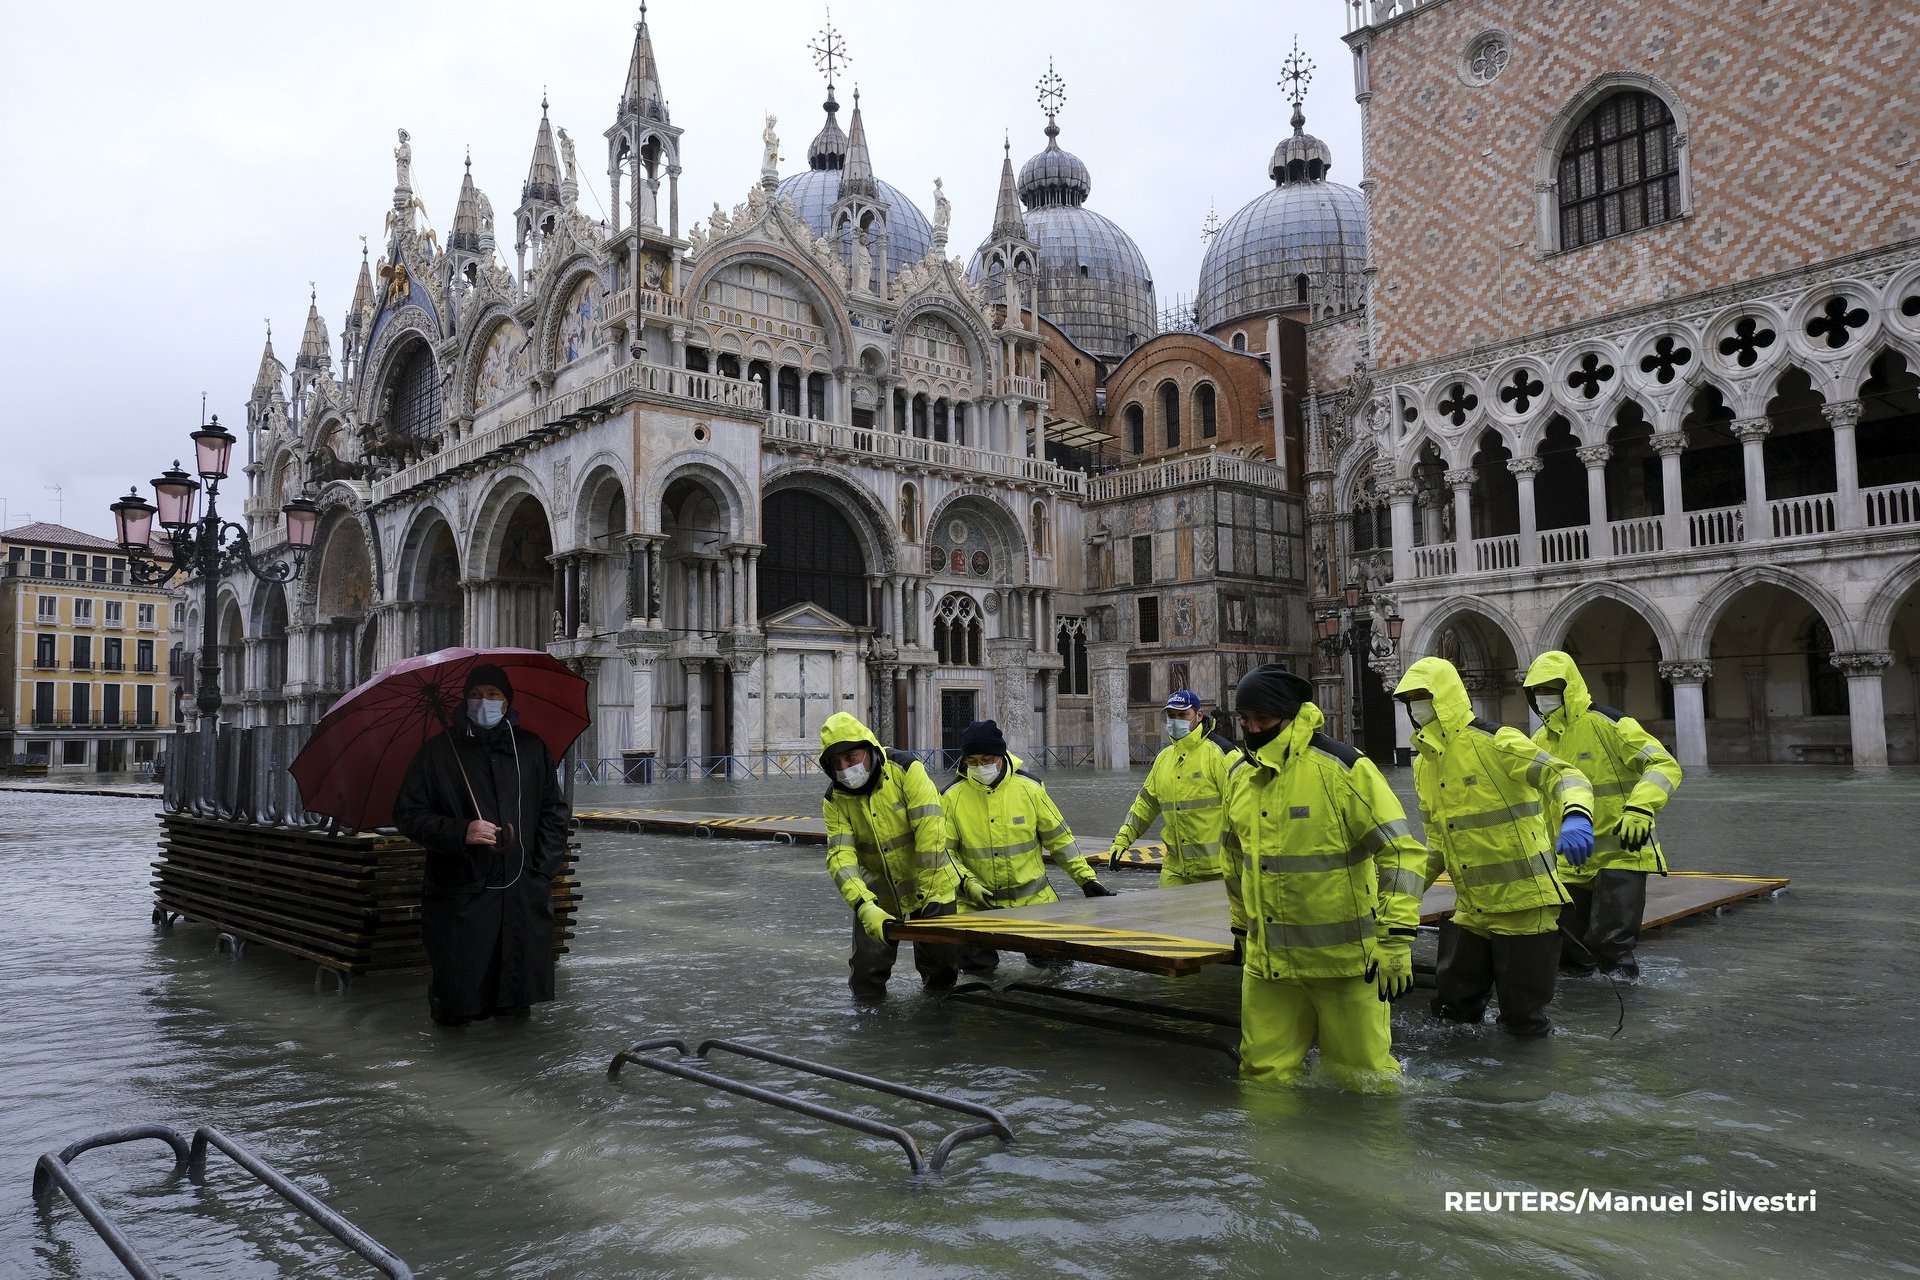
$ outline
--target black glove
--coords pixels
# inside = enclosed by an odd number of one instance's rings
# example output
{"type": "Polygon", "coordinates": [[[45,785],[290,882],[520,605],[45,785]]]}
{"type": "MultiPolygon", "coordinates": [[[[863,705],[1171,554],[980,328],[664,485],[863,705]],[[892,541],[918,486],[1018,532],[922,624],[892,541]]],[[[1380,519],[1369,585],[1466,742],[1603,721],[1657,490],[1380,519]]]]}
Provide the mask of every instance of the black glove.
{"type": "Polygon", "coordinates": [[[1090,898],[1116,896],[1115,891],[1101,884],[1096,878],[1083,882],[1080,886],[1084,896],[1090,898]]]}
{"type": "Polygon", "coordinates": [[[1247,931],[1241,928],[1231,927],[1233,951],[1233,963],[1237,965],[1244,964],[1244,947],[1247,931]]]}

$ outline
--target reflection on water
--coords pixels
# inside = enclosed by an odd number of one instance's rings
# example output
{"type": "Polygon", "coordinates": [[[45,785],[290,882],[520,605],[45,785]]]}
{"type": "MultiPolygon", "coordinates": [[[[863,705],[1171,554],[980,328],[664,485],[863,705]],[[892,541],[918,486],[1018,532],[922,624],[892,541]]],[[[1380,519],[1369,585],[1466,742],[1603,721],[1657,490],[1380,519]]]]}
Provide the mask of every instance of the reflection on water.
{"type": "MultiPolygon", "coordinates": [[[[1920,811],[1915,775],[1793,769],[1690,777],[1662,833],[1680,866],[1793,875],[1792,893],[1652,936],[1619,1039],[1615,995],[1602,978],[1565,985],[1550,1041],[1516,1044],[1496,1030],[1438,1027],[1411,997],[1395,1011],[1408,1088],[1393,1099],[1241,1089],[1220,1055],[928,1000],[903,963],[885,1007],[854,1009],[843,985],[848,915],[825,876],[820,848],[585,832],[586,908],[557,1002],[521,1023],[432,1028],[419,978],[363,980],[345,997],[315,992],[311,966],[255,948],[236,961],[217,954],[207,926],[151,930],[147,881],[156,830],[148,801],[0,793],[0,870],[10,894],[0,946],[1,1275],[112,1276],[118,1266],[68,1204],[38,1215],[27,1198],[33,1156],[98,1130],[139,1122],[216,1123],[249,1142],[431,1276],[1268,1275],[1296,1266],[1318,1274],[1912,1274],[1920,1240],[1912,1208],[1920,1156],[1913,1129],[1920,1004],[1906,975],[1914,938],[1910,830],[1920,811]],[[624,1043],[660,1032],[733,1036],[992,1104],[1008,1113],[1018,1142],[963,1145],[943,1175],[912,1179],[894,1146],[635,1068],[609,1084],[606,1062],[624,1043]],[[1587,1188],[1630,1192],[1819,1190],[1819,1212],[1795,1217],[1447,1214],[1445,1192],[1587,1188]]],[[[204,1187],[170,1181],[162,1147],[146,1144],[80,1156],[76,1163],[164,1274],[226,1277],[371,1275],[217,1156],[204,1187]]],[[[770,813],[811,812],[820,781],[583,789],[579,803],[658,804],[770,813]]],[[[1083,965],[1047,979],[1012,964],[1002,974],[1232,1011],[1235,971],[1165,981],[1083,965]]],[[[1107,835],[1140,777],[1056,774],[1049,781],[1071,823],[1107,835]]],[[[797,1092],[902,1124],[930,1143],[947,1116],[815,1080],[797,1092]]],[[[778,1070],[742,1060],[728,1074],[787,1083],[778,1070]]],[[[1121,888],[1149,890],[1151,875],[1116,873],[1121,888]]]]}

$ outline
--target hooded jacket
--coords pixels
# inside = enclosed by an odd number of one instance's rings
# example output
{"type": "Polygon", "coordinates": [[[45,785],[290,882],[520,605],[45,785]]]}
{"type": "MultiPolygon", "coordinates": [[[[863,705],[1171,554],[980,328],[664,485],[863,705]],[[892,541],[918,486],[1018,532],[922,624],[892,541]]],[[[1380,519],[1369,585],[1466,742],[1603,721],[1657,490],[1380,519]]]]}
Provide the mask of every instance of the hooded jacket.
{"type": "Polygon", "coordinates": [[[873,733],[853,715],[842,712],[830,716],[821,728],[822,753],[820,761],[830,780],[822,805],[828,845],[827,868],[841,894],[852,908],[870,900],[903,919],[931,903],[952,903],[959,881],[948,855],[946,828],[938,791],[923,765],[907,754],[885,751],[873,733]],[[839,785],[827,768],[828,757],[847,743],[869,746],[876,762],[867,784],[855,793],[839,785]]]}
{"type": "MultiPolygon", "coordinates": [[[[1524,681],[1529,690],[1554,680],[1564,681],[1564,706],[1547,717],[1533,739],[1540,747],[1573,764],[1590,780],[1594,801],[1595,850],[1586,863],[1576,869],[1561,859],[1558,870],[1563,880],[1585,885],[1601,870],[1667,871],[1659,844],[1651,842],[1635,853],[1622,849],[1617,828],[1624,808],[1633,807],[1657,815],[1683,780],[1681,767],[1668,751],[1634,719],[1618,709],[1595,703],[1574,659],[1563,651],[1549,651],[1534,659],[1524,681]]],[[[1551,827],[1557,830],[1560,808],[1550,804],[1546,813],[1551,827]]]]}
{"type": "Polygon", "coordinates": [[[1197,723],[1185,737],[1174,741],[1159,752],[1113,843],[1124,849],[1146,832],[1156,816],[1164,814],[1163,838],[1167,848],[1162,881],[1188,884],[1221,878],[1224,873],[1221,855],[1222,801],[1229,758],[1236,749],[1232,741],[1219,732],[1211,716],[1197,723]]]}
{"type": "Polygon", "coordinates": [[[1314,703],[1304,703],[1286,730],[1249,755],[1236,755],[1227,772],[1224,805],[1225,874],[1233,929],[1246,933],[1243,956],[1246,973],[1266,979],[1342,978],[1362,976],[1373,959],[1376,941],[1390,931],[1411,935],[1418,925],[1428,855],[1378,768],[1353,748],[1319,732],[1325,717],[1314,703]]]}
{"type": "Polygon", "coordinates": [[[1482,914],[1508,913],[1570,901],[1553,867],[1558,824],[1549,828],[1542,814],[1549,805],[1557,815],[1593,813],[1594,798],[1586,777],[1566,761],[1542,749],[1519,730],[1476,718],[1461,678],[1451,662],[1430,656],[1412,664],[1398,684],[1395,697],[1423,688],[1432,695],[1437,719],[1413,732],[1415,783],[1430,850],[1428,883],[1445,867],[1463,907],[1482,914]]]}
{"type": "Polygon", "coordinates": [[[965,772],[941,793],[953,852],[962,868],[984,884],[998,908],[1057,901],[1057,895],[1046,878],[1045,861],[1050,858],[1081,885],[1097,877],[1083,855],[1079,855],[1072,831],[1042,783],[1022,769],[1019,758],[1009,755],[1003,772],[992,786],[983,785],[965,772]]]}

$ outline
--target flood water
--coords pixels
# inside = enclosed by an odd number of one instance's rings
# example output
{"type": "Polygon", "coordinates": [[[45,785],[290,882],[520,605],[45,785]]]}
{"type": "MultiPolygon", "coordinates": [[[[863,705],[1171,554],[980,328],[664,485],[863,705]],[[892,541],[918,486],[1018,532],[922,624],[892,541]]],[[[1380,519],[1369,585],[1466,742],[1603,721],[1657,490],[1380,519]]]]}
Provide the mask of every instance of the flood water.
{"type": "MultiPolygon", "coordinates": [[[[1225,1056],[924,997],[905,955],[883,1008],[855,1008],[844,985],[849,918],[812,847],[585,831],[580,934],[560,967],[560,999],[524,1022],[434,1028],[419,977],[360,980],[345,996],[315,991],[313,966],[253,946],[237,959],[217,953],[211,926],[151,927],[148,870],[156,835],[152,801],[0,793],[0,874],[7,886],[0,963],[0,1277],[124,1274],[65,1198],[38,1212],[28,1196],[34,1157],[97,1131],[136,1123],[214,1124],[243,1139],[430,1277],[1261,1276],[1920,1275],[1920,999],[1914,979],[1920,774],[1798,768],[1690,775],[1661,826],[1676,867],[1792,876],[1792,890],[1648,936],[1620,1036],[1615,990],[1602,978],[1563,983],[1551,1039],[1517,1044],[1494,1027],[1442,1029],[1418,992],[1394,1010],[1407,1084],[1398,1096],[1353,1098],[1319,1086],[1274,1092],[1239,1086],[1225,1056]],[[1018,1139],[961,1145],[942,1174],[911,1178],[897,1146],[634,1067],[609,1083],[608,1059],[625,1044],[655,1034],[733,1037],[990,1104],[1007,1113],[1018,1139]],[[1818,1192],[1814,1213],[1448,1213],[1445,1193],[1588,1189],[1638,1194],[1818,1192]]],[[[73,1164],[162,1273],[187,1277],[356,1276],[374,1273],[215,1154],[204,1186],[172,1179],[164,1147],[147,1143],[83,1154],[73,1164]]],[[[817,812],[819,780],[584,789],[577,803],[659,804],[774,814],[817,812]]],[[[1237,969],[1164,980],[1085,965],[1042,978],[1014,957],[1000,975],[1227,1012],[1237,1008],[1237,969]]],[[[1140,776],[1055,773],[1048,782],[1076,830],[1110,834],[1140,776]]],[[[818,1081],[802,1092],[903,1124],[931,1151],[947,1115],[818,1081]]],[[[773,1084],[792,1078],[746,1060],[716,1059],[715,1070],[773,1084]]],[[[1104,873],[1125,891],[1153,892],[1149,873],[1104,873]]]]}

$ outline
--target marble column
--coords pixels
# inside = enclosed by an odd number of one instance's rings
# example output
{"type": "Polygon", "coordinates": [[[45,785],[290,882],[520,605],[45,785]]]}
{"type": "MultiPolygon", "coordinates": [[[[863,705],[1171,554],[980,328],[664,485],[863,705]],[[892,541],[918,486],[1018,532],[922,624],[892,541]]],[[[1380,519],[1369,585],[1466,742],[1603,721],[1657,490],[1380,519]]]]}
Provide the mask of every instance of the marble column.
{"type": "Polygon", "coordinates": [[[1771,538],[1770,522],[1768,518],[1767,493],[1764,451],[1764,442],[1771,429],[1770,421],[1764,418],[1733,423],[1733,431],[1742,443],[1746,494],[1744,541],[1751,543],[1771,538]]]}
{"type": "Polygon", "coordinates": [[[705,731],[703,712],[706,659],[681,659],[684,673],[686,752],[691,761],[689,777],[700,776],[700,764],[698,758],[706,754],[705,731]]]}
{"type": "MultiPolygon", "coordinates": [[[[1865,510],[1860,496],[1856,428],[1862,412],[1862,404],[1858,400],[1822,406],[1822,412],[1832,427],[1836,472],[1835,517],[1836,528],[1843,531],[1857,530],[1865,527],[1865,510]]],[[[1856,751],[1856,764],[1860,758],[1856,751]]]]}
{"type": "Polygon", "coordinates": [[[663,627],[661,587],[661,541],[657,538],[649,538],[646,547],[646,617],[651,628],[658,629],[663,627]]]}
{"type": "Polygon", "coordinates": [[[655,656],[633,646],[625,651],[632,671],[632,702],[629,729],[628,749],[637,752],[654,753],[657,749],[654,722],[655,656]]]}
{"type": "Polygon", "coordinates": [[[761,700],[753,695],[759,692],[759,664],[753,655],[737,654],[728,659],[727,666],[731,681],[730,753],[729,776],[753,777],[753,715],[761,700]]]}
{"type": "Polygon", "coordinates": [[[1456,551],[1455,573],[1461,572],[1472,566],[1472,541],[1471,488],[1478,474],[1473,468],[1447,470],[1442,478],[1451,491],[1454,511],[1454,543],[1456,551]]]}
{"type": "Polygon", "coordinates": [[[1704,705],[1704,683],[1712,674],[1711,662],[1704,660],[1662,661],[1657,668],[1661,677],[1668,681],[1673,690],[1675,713],[1675,757],[1684,768],[1705,767],[1708,763],[1706,724],[1704,705]]]}
{"type": "Polygon", "coordinates": [[[1524,567],[1535,567],[1541,562],[1534,492],[1534,481],[1545,465],[1537,458],[1510,458],[1506,465],[1517,481],[1520,530],[1519,537],[1519,564],[1524,567]]]}
{"type": "Polygon", "coordinates": [[[1413,578],[1414,520],[1414,501],[1417,489],[1412,479],[1399,478],[1382,485],[1382,491],[1389,500],[1392,543],[1391,555],[1393,581],[1404,583],[1413,578]]]}
{"type": "Polygon", "coordinates": [[[1128,715],[1126,662],[1128,647],[1123,641],[1096,641],[1088,644],[1092,695],[1092,730],[1095,768],[1124,770],[1130,766],[1130,728],[1128,715]]]}
{"type": "Polygon", "coordinates": [[[1660,458],[1663,502],[1662,530],[1665,550],[1684,550],[1690,542],[1683,505],[1680,456],[1687,446],[1687,437],[1684,431],[1652,435],[1650,445],[1660,458]]]}
{"type": "Polygon", "coordinates": [[[1587,558],[1592,559],[1610,558],[1612,554],[1608,528],[1605,466],[1614,452],[1610,443],[1577,448],[1576,455],[1586,469],[1589,515],[1587,558]]]}
{"type": "Polygon", "coordinates": [[[1853,761],[1854,766],[1885,766],[1888,760],[1883,681],[1883,671],[1892,663],[1893,655],[1887,651],[1861,651],[1831,654],[1829,659],[1833,666],[1845,673],[1848,681],[1849,713],[1853,761]]]}

